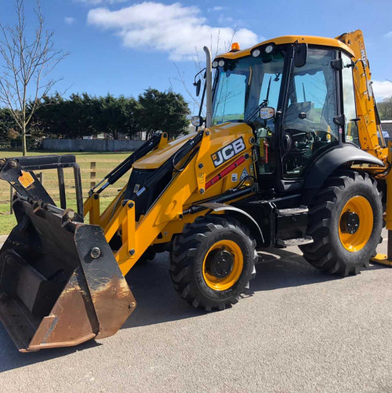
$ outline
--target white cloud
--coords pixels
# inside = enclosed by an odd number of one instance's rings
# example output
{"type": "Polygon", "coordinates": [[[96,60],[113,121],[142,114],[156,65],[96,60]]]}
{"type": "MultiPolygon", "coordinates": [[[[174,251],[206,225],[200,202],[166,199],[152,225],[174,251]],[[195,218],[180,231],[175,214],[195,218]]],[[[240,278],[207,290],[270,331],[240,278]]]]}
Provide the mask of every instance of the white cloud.
{"type": "Polygon", "coordinates": [[[71,17],[65,17],[64,20],[66,24],[71,26],[72,25],[76,22],[75,18],[71,17]]]}
{"type": "Polygon", "coordinates": [[[234,20],[232,17],[228,17],[223,15],[222,13],[218,18],[218,23],[222,25],[225,24],[233,24],[234,20]]]}
{"type": "Polygon", "coordinates": [[[379,99],[383,99],[385,98],[392,97],[392,83],[389,81],[373,81],[373,89],[375,97],[379,99]]]}
{"type": "Polygon", "coordinates": [[[226,10],[229,8],[227,7],[220,6],[216,6],[214,7],[209,9],[209,11],[221,11],[226,10]]]}
{"type": "Polygon", "coordinates": [[[76,2],[89,5],[101,5],[108,4],[123,3],[128,1],[130,0],[73,0],[76,2]]]}
{"type": "MultiPolygon", "coordinates": [[[[198,7],[194,6],[183,6],[179,3],[168,5],[152,2],[143,2],[113,12],[106,8],[99,8],[88,11],[88,24],[107,29],[114,30],[121,38],[124,46],[135,49],[144,50],[153,50],[168,53],[171,60],[192,60],[195,55],[195,48],[201,53],[203,45],[215,45],[218,40],[221,44],[220,52],[226,51],[233,38],[234,32],[233,27],[215,27],[208,25],[206,19],[202,16],[198,7]]],[[[258,38],[255,33],[247,29],[237,29],[235,36],[235,41],[240,43],[243,48],[251,46],[258,42],[258,38]]]]}
{"type": "Polygon", "coordinates": [[[388,33],[383,36],[387,38],[392,38],[392,31],[388,32],[388,33]]]}

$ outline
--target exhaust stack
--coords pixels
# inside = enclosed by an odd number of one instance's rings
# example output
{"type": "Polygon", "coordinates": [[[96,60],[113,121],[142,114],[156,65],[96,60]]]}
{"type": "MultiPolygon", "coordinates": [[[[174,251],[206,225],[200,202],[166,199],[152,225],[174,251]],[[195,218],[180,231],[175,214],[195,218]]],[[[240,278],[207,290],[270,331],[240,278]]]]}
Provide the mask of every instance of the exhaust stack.
{"type": "Polygon", "coordinates": [[[203,49],[206,55],[206,105],[207,109],[206,114],[206,128],[211,127],[212,123],[212,70],[211,55],[210,51],[208,47],[207,48],[205,45],[203,49]]]}

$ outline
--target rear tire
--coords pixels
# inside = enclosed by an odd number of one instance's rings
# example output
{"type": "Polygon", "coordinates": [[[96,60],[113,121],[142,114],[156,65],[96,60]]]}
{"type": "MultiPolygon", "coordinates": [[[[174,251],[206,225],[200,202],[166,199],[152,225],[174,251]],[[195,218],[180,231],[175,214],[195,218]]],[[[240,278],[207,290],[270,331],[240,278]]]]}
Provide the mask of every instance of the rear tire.
{"type": "Polygon", "coordinates": [[[245,290],[249,282],[255,275],[255,263],[257,259],[256,242],[251,237],[248,229],[236,220],[219,216],[210,215],[205,217],[199,217],[191,224],[186,225],[182,234],[175,238],[171,255],[171,262],[170,271],[175,290],[180,293],[185,300],[196,308],[200,308],[210,311],[214,309],[222,310],[229,306],[238,302],[239,295],[245,290]]]}
{"type": "Polygon", "coordinates": [[[337,172],[327,181],[325,187],[320,190],[310,208],[310,220],[307,232],[314,239],[314,243],[306,245],[300,247],[304,254],[305,259],[316,268],[331,273],[337,273],[343,276],[350,274],[356,274],[364,267],[368,267],[370,258],[374,255],[377,245],[380,241],[383,218],[382,198],[377,188],[377,182],[366,173],[349,170],[337,172]]]}

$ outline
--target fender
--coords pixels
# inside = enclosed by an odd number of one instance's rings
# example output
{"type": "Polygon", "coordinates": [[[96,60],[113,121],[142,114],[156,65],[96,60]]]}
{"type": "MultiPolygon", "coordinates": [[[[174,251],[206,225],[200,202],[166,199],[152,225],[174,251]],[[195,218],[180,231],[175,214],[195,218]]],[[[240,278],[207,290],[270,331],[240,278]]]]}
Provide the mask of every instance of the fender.
{"type": "Polygon", "coordinates": [[[377,165],[381,167],[385,167],[383,162],[370,154],[352,145],[345,144],[328,151],[317,159],[309,169],[305,177],[305,183],[304,181],[302,203],[308,205],[311,200],[316,194],[330,175],[337,169],[344,164],[350,163],[363,163],[377,165]]]}
{"type": "Polygon", "coordinates": [[[209,203],[205,203],[197,204],[197,206],[203,207],[211,210],[215,212],[220,212],[224,211],[228,215],[233,217],[245,225],[249,228],[251,233],[255,234],[258,245],[264,243],[264,237],[261,229],[259,225],[252,216],[243,210],[233,206],[221,203],[211,202],[209,203]]]}

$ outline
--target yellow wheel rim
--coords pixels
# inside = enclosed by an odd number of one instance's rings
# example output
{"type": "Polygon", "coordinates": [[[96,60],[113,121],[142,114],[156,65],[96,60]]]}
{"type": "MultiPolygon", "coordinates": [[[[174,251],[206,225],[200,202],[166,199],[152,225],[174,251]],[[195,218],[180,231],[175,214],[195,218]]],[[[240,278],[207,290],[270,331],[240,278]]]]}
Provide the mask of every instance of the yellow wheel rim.
{"type": "Polygon", "coordinates": [[[204,258],[202,267],[204,280],[208,287],[217,291],[223,291],[229,289],[237,282],[241,275],[244,263],[243,254],[238,244],[231,240],[221,240],[216,243],[209,249],[204,258]],[[213,255],[223,251],[231,254],[231,267],[225,276],[220,278],[212,272],[214,271],[211,265],[212,264],[211,259],[213,255]]]}
{"type": "Polygon", "coordinates": [[[339,237],[342,244],[349,252],[356,252],[361,250],[365,247],[371,236],[374,220],[372,207],[367,199],[361,196],[354,196],[344,206],[341,213],[339,223],[339,237]]]}

